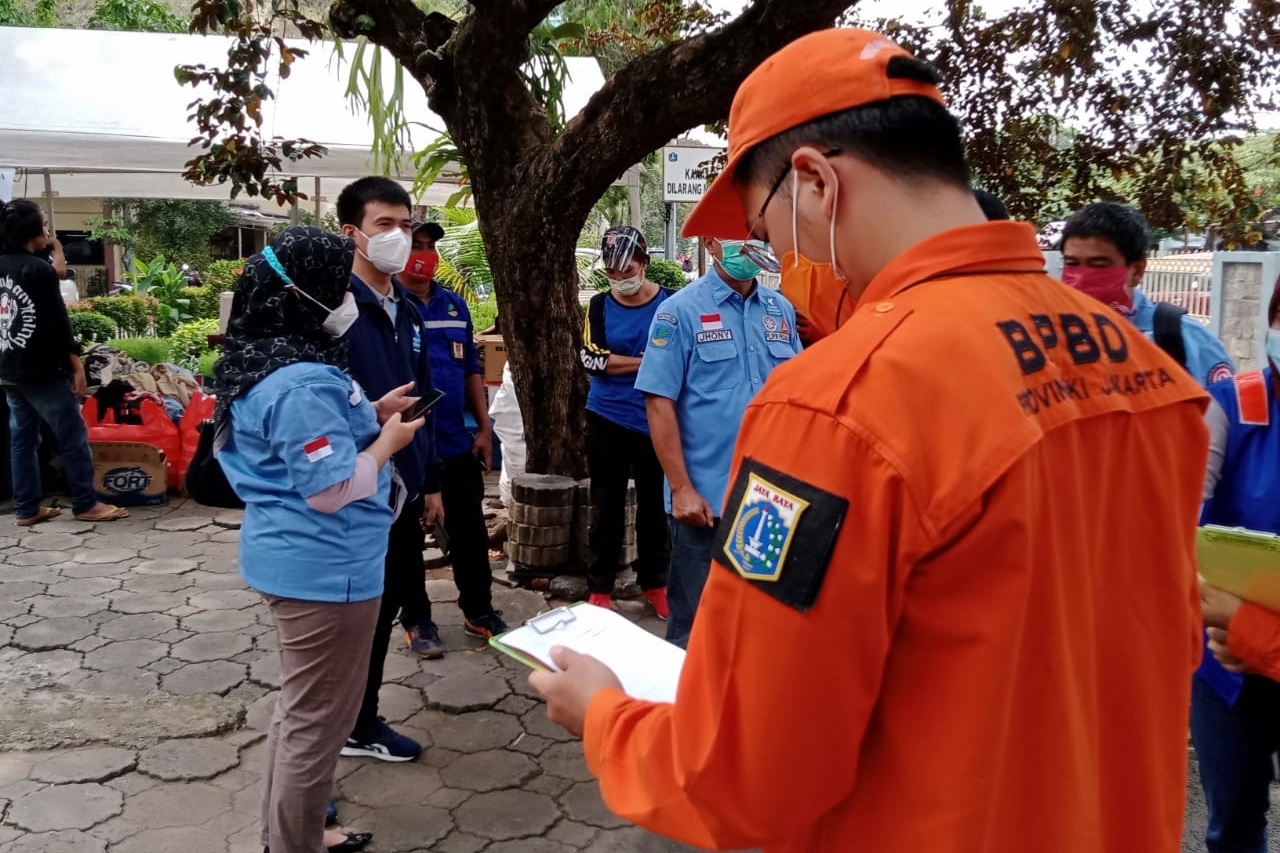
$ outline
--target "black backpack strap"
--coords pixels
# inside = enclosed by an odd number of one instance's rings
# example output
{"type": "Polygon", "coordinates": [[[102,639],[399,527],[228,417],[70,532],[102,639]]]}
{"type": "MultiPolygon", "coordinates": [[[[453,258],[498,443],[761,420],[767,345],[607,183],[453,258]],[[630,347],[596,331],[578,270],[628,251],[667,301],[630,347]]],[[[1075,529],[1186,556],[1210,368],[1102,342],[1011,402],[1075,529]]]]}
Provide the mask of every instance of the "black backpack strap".
{"type": "Polygon", "coordinates": [[[1187,356],[1182,330],[1182,317],[1188,313],[1186,309],[1168,302],[1156,302],[1153,329],[1154,342],[1179,363],[1182,367],[1186,368],[1187,356]]]}

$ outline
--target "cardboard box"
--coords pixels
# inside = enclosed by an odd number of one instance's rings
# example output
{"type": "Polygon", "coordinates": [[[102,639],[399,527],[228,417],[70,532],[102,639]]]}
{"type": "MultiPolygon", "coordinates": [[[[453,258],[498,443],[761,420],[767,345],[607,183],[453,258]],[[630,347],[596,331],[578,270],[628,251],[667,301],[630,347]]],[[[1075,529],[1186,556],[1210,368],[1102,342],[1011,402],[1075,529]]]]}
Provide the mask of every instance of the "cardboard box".
{"type": "Polygon", "coordinates": [[[139,506],[160,505],[166,503],[167,479],[165,453],[152,445],[138,442],[89,442],[94,462],[94,487],[100,501],[121,506],[139,506]]]}
{"type": "Polygon", "coordinates": [[[485,384],[501,385],[503,369],[507,361],[507,350],[502,335],[478,335],[476,339],[479,350],[480,359],[484,369],[484,380],[485,384]]]}

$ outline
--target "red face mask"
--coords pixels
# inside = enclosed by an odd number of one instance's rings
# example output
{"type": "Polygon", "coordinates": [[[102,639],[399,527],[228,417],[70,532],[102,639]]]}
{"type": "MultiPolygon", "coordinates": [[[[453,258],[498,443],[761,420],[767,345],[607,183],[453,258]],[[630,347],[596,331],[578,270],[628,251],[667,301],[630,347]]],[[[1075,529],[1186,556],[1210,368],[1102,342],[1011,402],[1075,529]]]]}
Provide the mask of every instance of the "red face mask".
{"type": "Polygon", "coordinates": [[[439,263],[439,254],[434,250],[424,250],[410,255],[404,272],[412,277],[429,281],[433,278],[439,263]]]}
{"type": "Polygon", "coordinates": [[[1132,299],[1126,289],[1130,268],[1126,266],[1098,268],[1081,266],[1068,266],[1063,269],[1061,278],[1064,283],[1099,300],[1108,306],[1126,313],[1132,312],[1133,306],[1132,299]]]}

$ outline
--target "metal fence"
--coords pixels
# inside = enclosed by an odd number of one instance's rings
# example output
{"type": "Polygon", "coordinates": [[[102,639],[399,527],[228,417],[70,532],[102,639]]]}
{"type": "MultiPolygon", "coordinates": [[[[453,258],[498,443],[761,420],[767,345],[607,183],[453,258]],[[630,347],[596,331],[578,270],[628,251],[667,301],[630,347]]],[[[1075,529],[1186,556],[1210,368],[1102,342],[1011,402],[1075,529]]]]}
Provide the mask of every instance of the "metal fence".
{"type": "Polygon", "coordinates": [[[1143,291],[1153,300],[1173,303],[1187,309],[1189,314],[1207,325],[1210,321],[1213,284],[1213,253],[1195,253],[1163,256],[1149,259],[1141,284],[1143,291]]]}

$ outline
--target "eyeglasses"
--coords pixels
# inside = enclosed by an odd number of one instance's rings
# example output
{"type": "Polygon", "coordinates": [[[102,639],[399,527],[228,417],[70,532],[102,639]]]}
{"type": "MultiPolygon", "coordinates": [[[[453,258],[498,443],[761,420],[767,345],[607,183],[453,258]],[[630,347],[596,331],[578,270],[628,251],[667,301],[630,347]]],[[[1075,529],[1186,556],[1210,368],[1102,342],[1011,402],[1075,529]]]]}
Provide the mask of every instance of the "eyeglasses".
{"type": "Polygon", "coordinates": [[[749,259],[766,272],[773,273],[780,272],[782,266],[767,242],[756,240],[741,241],[721,240],[721,246],[725,249],[736,248],[739,254],[749,259]]]}
{"type": "MultiPolygon", "coordinates": [[[[781,187],[785,179],[790,172],[792,167],[789,160],[786,167],[772,185],[759,211],[748,230],[753,237],[756,233],[756,228],[765,214],[769,205],[781,187]]],[[[832,157],[842,153],[840,147],[833,147],[823,153],[823,157],[832,157]]]]}

